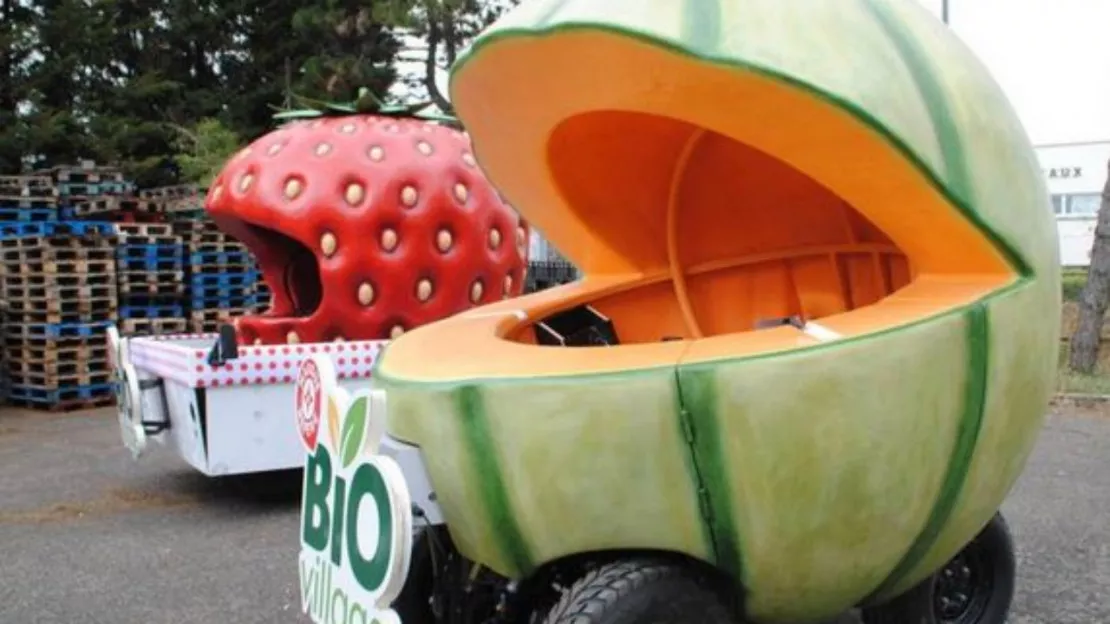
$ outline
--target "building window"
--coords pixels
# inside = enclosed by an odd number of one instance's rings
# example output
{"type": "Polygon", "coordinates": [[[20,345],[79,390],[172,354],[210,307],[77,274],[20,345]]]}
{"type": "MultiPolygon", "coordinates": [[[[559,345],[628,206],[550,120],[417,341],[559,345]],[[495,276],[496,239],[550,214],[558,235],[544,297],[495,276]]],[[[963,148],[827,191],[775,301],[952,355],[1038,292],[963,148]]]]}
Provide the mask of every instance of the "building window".
{"type": "Polygon", "coordinates": [[[1087,193],[1083,194],[1076,194],[1068,196],[1068,214],[1078,216],[1092,216],[1097,215],[1101,202],[1101,194],[1097,193],[1087,193]]]}
{"type": "Polygon", "coordinates": [[[1059,215],[1064,214],[1064,203],[1065,196],[1058,194],[1053,194],[1051,197],[1053,209],[1054,214],[1059,215]]]}

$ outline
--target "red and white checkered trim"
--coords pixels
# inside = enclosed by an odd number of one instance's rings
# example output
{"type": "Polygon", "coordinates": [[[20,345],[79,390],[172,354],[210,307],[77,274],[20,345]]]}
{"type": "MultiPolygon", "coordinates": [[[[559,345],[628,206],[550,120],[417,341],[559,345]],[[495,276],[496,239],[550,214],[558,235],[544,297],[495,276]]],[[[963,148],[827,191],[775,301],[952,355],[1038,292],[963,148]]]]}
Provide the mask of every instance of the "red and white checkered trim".
{"type": "Polygon", "coordinates": [[[311,343],[295,345],[240,346],[238,357],[216,368],[206,362],[209,349],[199,349],[193,344],[180,344],[209,338],[214,344],[217,334],[178,334],[169,336],[135,338],[130,341],[130,360],[137,369],[195,388],[215,388],[229,386],[274,384],[294,384],[301,360],[312,354],[329,354],[340,379],[369,378],[374,364],[387,341],[357,341],[337,343],[311,343]]]}

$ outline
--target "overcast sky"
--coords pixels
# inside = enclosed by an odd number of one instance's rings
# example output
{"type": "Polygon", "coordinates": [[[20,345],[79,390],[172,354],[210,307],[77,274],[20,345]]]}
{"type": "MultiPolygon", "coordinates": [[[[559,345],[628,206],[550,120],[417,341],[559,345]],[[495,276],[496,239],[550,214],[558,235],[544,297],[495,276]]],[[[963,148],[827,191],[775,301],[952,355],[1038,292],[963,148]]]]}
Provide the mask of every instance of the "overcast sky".
{"type": "MultiPolygon", "coordinates": [[[[1110,25],[1110,0],[949,0],[950,25],[988,66],[1017,109],[1033,141],[1037,144],[1110,139],[1110,37],[1105,29],[1110,25]]],[[[939,15],[942,0],[919,0],[939,15]]]]}

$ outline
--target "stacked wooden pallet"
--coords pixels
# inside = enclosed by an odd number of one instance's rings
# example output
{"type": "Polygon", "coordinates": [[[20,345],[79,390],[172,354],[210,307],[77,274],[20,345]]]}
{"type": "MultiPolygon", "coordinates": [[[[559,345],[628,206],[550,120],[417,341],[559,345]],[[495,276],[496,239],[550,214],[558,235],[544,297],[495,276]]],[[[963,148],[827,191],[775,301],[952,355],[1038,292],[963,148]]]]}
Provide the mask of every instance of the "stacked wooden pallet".
{"type": "Polygon", "coordinates": [[[73,219],[108,221],[113,220],[132,220],[134,214],[141,214],[144,220],[157,211],[157,206],[137,203],[133,197],[134,185],[125,179],[123,172],[117,167],[98,166],[93,161],[85,161],[79,164],[54,167],[46,172],[53,180],[58,190],[59,200],[62,207],[61,219],[73,219]]]}
{"type": "Polygon", "coordinates": [[[178,221],[203,218],[204,189],[200,188],[195,185],[178,185],[174,186],[145,189],[139,192],[140,198],[161,202],[163,212],[169,220],[178,221]]]}
{"type": "Polygon", "coordinates": [[[27,176],[0,176],[0,236],[18,235],[27,224],[55,221],[59,220],[59,190],[50,176],[29,175],[27,176]]]}
{"type": "Polygon", "coordinates": [[[185,332],[187,328],[185,317],[184,244],[181,237],[175,234],[170,224],[138,223],[122,223],[113,226],[119,240],[116,250],[116,267],[119,296],[120,331],[126,335],[156,335],[185,332]]]}
{"type": "Polygon", "coordinates": [[[115,396],[106,350],[106,330],[116,319],[118,305],[114,256],[115,239],[110,229],[102,224],[48,222],[29,225],[21,234],[0,238],[0,305],[4,314],[3,337],[10,402],[36,408],[66,410],[109,404],[115,396]]]}
{"type": "Polygon", "coordinates": [[[253,311],[257,274],[252,257],[246,247],[221,231],[210,220],[194,219],[174,222],[175,232],[181,236],[186,247],[186,303],[191,331],[195,333],[208,333],[218,331],[218,327],[229,319],[253,311]]]}

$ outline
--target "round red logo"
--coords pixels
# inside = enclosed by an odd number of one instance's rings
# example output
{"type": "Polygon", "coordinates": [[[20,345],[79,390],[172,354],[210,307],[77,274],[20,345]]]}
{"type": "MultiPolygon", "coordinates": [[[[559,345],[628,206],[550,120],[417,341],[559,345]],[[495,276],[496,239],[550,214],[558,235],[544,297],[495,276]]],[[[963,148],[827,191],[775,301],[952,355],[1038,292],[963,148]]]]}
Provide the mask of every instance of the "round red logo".
{"type": "Polygon", "coordinates": [[[309,452],[315,451],[325,402],[320,371],[315,361],[310,359],[303,362],[298,373],[295,389],[295,409],[298,428],[304,443],[309,452]]]}

